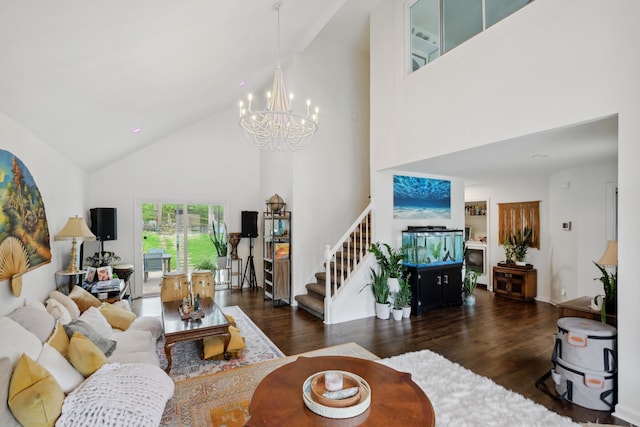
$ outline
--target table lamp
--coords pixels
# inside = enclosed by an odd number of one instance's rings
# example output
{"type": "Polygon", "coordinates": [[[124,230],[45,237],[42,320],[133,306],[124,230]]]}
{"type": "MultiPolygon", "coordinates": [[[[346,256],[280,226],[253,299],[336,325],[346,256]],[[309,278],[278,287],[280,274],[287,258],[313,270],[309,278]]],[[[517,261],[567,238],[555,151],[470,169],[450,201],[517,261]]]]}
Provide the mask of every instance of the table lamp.
{"type": "Polygon", "coordinates": [[[73,217],[70,217],[63,228],[54,238],[56,241],[61,240],[72,240],[71,258],[68,266],[65,272],[70,273],[79,273],[76,261],[76,246],[77,238],[84,240],[96,240],[96,236],[91,231],[82,218],[77,216],[73,217]]]}

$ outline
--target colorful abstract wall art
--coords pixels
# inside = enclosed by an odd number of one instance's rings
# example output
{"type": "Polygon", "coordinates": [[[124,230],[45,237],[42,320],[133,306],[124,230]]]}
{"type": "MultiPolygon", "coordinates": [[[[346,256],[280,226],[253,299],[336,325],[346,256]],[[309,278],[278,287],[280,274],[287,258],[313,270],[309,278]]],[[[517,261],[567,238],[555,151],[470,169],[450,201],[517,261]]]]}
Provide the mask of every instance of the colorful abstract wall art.
{"type": "Polygon", "coordinates": [[[20,296],[21,283],[20,276],[25,272],[51,261],[50,238],[43,200],[34,179],[23,162],[10,152],[0,149],[0,199],[2,206],[0,213],[0,280],[12,279],[12,290],[15,296],[20,296]]]}
{"type": "Polygon", "coordinates": [[[394,175],[393,180],[393,195],[394,200],[393,215],[394,219],[451,219],[451,181],[445,180],[427,178],[408,176],[394,175]]]}

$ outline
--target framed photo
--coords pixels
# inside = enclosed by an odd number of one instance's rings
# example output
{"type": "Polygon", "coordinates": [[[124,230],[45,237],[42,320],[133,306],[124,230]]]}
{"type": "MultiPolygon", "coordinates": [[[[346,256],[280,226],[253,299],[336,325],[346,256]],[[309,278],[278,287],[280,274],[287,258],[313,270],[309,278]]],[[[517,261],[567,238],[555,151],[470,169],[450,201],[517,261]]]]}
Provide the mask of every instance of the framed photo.
{"type": "Polygon", "coordinates": [[[97,268],[97,275],[98,281],[107,281],[111,279],[112,273],[112,267],[110,266],[105,266],[97,268]]]}
{"type": "Polygon", "coordinates": [[[97,272],[95,267],[87,267],[86,278],[86,282],[88,283],[92,283],[96,281],[97,279],[97,272]]]}

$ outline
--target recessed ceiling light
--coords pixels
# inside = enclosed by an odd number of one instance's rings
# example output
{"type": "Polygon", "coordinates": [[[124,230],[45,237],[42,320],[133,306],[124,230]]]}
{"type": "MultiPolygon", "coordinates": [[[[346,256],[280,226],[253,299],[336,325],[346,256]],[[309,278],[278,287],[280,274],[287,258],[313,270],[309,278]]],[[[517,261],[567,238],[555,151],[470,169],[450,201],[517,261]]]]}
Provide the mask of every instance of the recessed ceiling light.
{"type": "Polygon", "coordinates": [[[133,128],[133,133],[137,133],[141,132],[142,129],[140,128],[135,128],[134,130],[133,128]]]}
{"type": "Polygon", "coordinates": [[[535,154],[530,157],[533,159],[543,159],[548,157],[548,155],[546,154],[541,153],[539,154],[535,154]]]}

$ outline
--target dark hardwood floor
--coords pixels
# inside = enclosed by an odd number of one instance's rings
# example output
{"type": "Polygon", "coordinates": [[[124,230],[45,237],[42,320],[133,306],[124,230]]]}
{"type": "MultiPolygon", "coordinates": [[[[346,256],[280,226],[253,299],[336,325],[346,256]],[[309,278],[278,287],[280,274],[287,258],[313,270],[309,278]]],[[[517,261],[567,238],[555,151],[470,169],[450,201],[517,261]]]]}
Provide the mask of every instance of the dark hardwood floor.
{"type": "MultiPolygon", "coordinates": [[[[536,388],[535,381],[552,368],[551,357],[559,309],[550,304],[538,302],[525,303],[494,296],[491,292],[478,288],[475,293],[477,301],[475,306],[448,307],[431,310],[421,316],[399,321],[368,318],[335,325],[326,325],[305,311],[290,306],[272,307],[270,301],[263,300],[261,289],[246,289],[242,291],[234,290],[216,291],[215,300],[221,306],[238,305],[285,354],[292,355],[342,343],[355,342],[382,358],[425,349],[436,352],[478,374],[488,377],[506,388],[519,393],[559,414],[567,416],[578,422],[593,422],[625,425],[629,424],[617,419],[607,412],[590,410],[564,401],[558,401],[536,388]]],[[[134,310],[143,314],[159,315],[159,298],[133,301],[134,310]]],[[[552,391],[554,384],[550,379],[546,383],[552,391]]]]}

